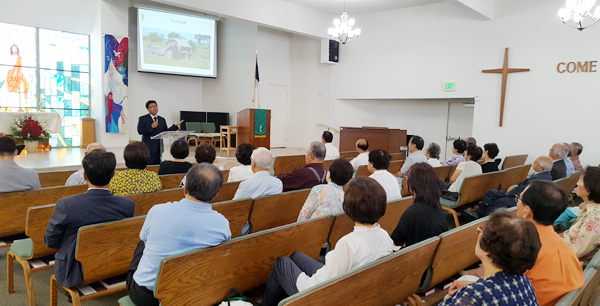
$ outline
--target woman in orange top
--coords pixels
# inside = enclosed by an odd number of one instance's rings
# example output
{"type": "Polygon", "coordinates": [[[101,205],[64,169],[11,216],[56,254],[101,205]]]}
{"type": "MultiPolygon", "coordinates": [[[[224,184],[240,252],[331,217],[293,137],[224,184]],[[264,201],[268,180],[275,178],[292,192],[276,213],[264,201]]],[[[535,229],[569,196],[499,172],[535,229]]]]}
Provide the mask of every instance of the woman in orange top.
{"type": "Polygon", "coordinates": [[[6,77],[7,85],[7,91],[12,93],[15,92],[19,92],[22,83],[23,84],[24,94],[24,98],[26,101],[29,85],[24,75],[21,70],[22,64],[22,60],[20,56],[19,47],[15,44],[13,44],[10,49],[10,53],[12,57],[16,57],[16,62],[13,69],[9,70],[6,77]]]}

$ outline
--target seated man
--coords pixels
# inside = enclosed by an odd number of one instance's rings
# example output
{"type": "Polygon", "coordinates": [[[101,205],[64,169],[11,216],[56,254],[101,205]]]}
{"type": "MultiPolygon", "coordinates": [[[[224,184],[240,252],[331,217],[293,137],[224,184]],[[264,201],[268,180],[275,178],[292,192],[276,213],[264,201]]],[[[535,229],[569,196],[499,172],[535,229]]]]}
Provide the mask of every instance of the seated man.
{"type": "Polygon", "coordinates": [[[154,286],[157,273],[162,260],[168,256],[185,252],[218,245],[224,241],[231,239],[231,234],[228,220],[221,214],[213,210],[210,201],[215,198],[221,187],[223,182],[222,174],[214,165],[206,163],[195,164],[188,172],[184,192],[184,198],[178,202],[159,204],[152,207],[148,213],[140,233],[140,242],[133,256],[126,282],[129,296],[136,305],[159,305],[159,301],[154,296],[154,286]]]}
{"type": "Polygon", "coordinates": [[[324,131],[322,135],[322,141],[326,148],[326,155],[325,160],[334,160],[339,158],[340,154],[339,149],[335,147],[332,143],[333,139],[333,135],[332,133],[328,131],[324,131]]]}
{"type": "Polygon", "coordinates": [[[568,148],[566,145],[559,143],[555,143],[550,150],[549,156],[553,161],[553,166],[550,173],[552,177],[552,180],[556,180],[567,177],[567,172],[566,165],[564,159],[566,159],[568,154],[568,148]]]}
{"type": "Polygon", "coordinates": [[[424,146],[424,140],[419,136],[413,136],[410,140],[408,146],[408,150],[410,154],[407,157],[403,165],[400,170],[397,174],[397,177],[404,177],[412,165],[416,163],[423,162],[427,162],[427,158],[422,150],[424,146]]]}
{"type": "Polygon", "coordinates": [[[498,146],[494,143],[488,143],[483,146],[484,153],[483,151],[482,160],[485,162],[481,165],[482,171],[482,173],[496,172],[499,171],[498,167],[495,161],[494,160],[498,154],[499,152],[498,146]]]}
{"type": "Polygon", "coordinates": [[[295,169],[288,173],[281,174],[277,177],[283,182],[283,192],[302,189],[311,188],[319,184],[326,184],[326,179],[327,171],[322,167],[326,152],[325,146],[320,142],[315,142],[311,143],[305,155],[305,164],[303,167],[295,169]]]}
{"type": "Polygon", "coordinates": [[[254,175],[253,177],[242,182],[240,184],[233,199],[236,200],[246,198],[251,198],[253,199],[264,196],[280,194],[283,189],[283,184],[281,180],[270,175],[269,170],[273,163],[273,158],[269,150],[263,147],[259,147],[253,151],[250,158],[251,162],[250,166],[254,175]]]}
{"type": "Polygon", "coordinates": [[[537,180],[552,181],[552,179],[549,171],[552,169],[552,160],[547,156],[539,156],[531,167],[536,172],[519,184],[515,185],[509,187],[506,192],[501,190],[489,190],[484,196],[478,209],[474,212],[466,212],[470,215],[477,218],[485,217],[497,209],[502,207],[507,208],[516,206],[516,200],[515,196],[520,194],[528,186],[530,182],[537,180]]]}
{"type": "Polygon", "coordinates": [[[397,200],[401,198],[400,185],[399,187],[398,181],[391,173],[387,171],[391,160],[391,156],[388,152],[379,149],[369,152],[369,159],[368,170],[372,173],[369,177],[374,179],[376,181],[382,186],[386,193],[386,197],[387,202],[393,201],[397,200]]]}
{"type": "Polygon", "coordinates": [[[36,189],[40,189],[41,187],[38,174],[33,170],[21,167],[15,163],[14,158],[18,153],[15,142],[12,138],[5,136],[0,136],[0,183],[0,193],[3,193],[36,189]]]}
{"type": "Polygon", "coordinates": [[[99,150],[95,150],[86,155],[83,160],[84,178],[89,188],[86,193],[67,197],[59,200],[47,226],[44,241],[47,246],[58,250],[55,256],[55,264],[54,271],[57,282],[61,285],[67,287],[73,287],[81,284],[83,280],[83,272],[81,266],[75,259],[75,251],[78,231],[79,227],[86,225],[123,219],[134,216],[134,201],[110,193],[108,189],[109,183],[115,172],[116,160],[114,153],[99,150]]]}
{"type": "Polygon", "coordinates": [[[355,172],[358,171],[358,167],[365,165],[365,167],[368,163],[369,145],[368,140],[364,139],[360,139],[356,142],[355,147],[359,155],[352,159],[350,162],[353,167],[355,172]]]}
{"type": "MultiPolygon", "coordinates": [[[[534,267],[525,272],[534,287],[536,296],[540,306],[554,305],[568,292],[581,288],[584,284],[583,272],[576,255],[567,244],[554,230],[552,226],[553,222],[568,205],[568,199],[566,193],[559,187],[551,182],[538,180],[530,183],[521,194],[517,203],[517,216],[524,218],[533,222],[537,230],[541,245],[534,267]]],[[[450,290],[470,284],[468,282],[456,281],[450,290]]],[[[466,272],[482,278],[481,268],[466,272]]]]}
{"type": "MultiPolygon", "coordinates": [[[[71,175],[67,180],[64,186],[81,185],[86,184],[85,180],[83,176],[84,171],[85,170],[81,169],[71,175]]],[[[96,143],[91,143],[87,146],[85,154],[86,155],[95,150],[105,150],[105,147],[103,145],[96,143]]]]}

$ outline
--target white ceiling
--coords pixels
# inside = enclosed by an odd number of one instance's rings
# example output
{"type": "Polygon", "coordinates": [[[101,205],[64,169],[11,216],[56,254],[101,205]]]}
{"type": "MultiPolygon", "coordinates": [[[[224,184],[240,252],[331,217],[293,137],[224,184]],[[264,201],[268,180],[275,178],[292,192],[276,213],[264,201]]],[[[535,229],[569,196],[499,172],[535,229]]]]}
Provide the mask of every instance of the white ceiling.
{"type": "Polygon", "coordinates": [[[319,11],[334,15],[340,15],[344,8],[344,2],[346,2],[346,10],[350,16],[355,15],[390,10],[409,7],[442,2],[445,0],[346,0],[285,0],[287,1],[319,11]]]}

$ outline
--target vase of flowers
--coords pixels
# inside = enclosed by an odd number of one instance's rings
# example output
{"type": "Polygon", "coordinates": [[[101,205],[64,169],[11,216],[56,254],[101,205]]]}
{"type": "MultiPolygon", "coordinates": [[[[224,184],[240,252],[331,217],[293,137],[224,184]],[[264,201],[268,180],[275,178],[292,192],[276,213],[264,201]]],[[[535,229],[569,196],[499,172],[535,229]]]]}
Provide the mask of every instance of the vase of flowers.
{"type": "Polygon", "coordinates": [[[49,133],[46,128],[44,123],[40,122],[28,113],[23,116],[16,119],[15,124],[11,126],[11,130],[15,139],[21,139],[24,141],[25,147],[28,153],[32,153],[36,152],[38,145],[39,141],[45,139],[49,138],[49,133]]]}

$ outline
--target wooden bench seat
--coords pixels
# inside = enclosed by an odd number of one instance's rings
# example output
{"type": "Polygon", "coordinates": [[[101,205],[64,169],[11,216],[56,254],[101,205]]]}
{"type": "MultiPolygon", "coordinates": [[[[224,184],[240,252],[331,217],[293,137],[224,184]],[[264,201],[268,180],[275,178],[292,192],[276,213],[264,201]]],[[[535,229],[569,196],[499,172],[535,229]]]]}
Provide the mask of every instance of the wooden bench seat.
{"type": "MultiPolygon", "coordinates": [[[[83,272],[83,285],[89,284],[128,273],[129,266],[136,247],[139,242],[139,233],[145,220],[145,215],[121,220],[91,225],[81,227],[78,232],[76,251],[76,258],[81,264],[83,272]]],[[[124,290],[125,285],[108,289],[95,287],[96,293],[84,295],[76,288],[63,288],[70,294],[74,306],[80,306],[82,301],[124,290]]],[[[57,291],[59,286],[53,274],[50,281],[50,306],[57,306],[57,291]]]]}
{"type": "Polygon", "coordinates": [[[414,295],[418,288],[423,274],[432,258],[440,239],[436,237],[421,242],[356,269],[322,284],[291,296],[279,303],[280,306],[309,305],[341,305],[352,306],[373,305],[392,306],[409,299],[410,305],[421,305],[419,297],[414,295]]]}
{"type": "Polygon", "coordinates": [[[514,155],[505,157],[501,170],[505,170],[514,167],[524,165],[527,159],[528,155],[529,154],[524,154],[520,155],[514,155]]]}
{"type": "Polygon", "coordinates": [[[500,190],[506,191],[509,187],[513,185],[517,185],[522,182],[526,179],[531,168],[531,164],[526,164],[528,165],[517,166],[503,170],[505,174],[503,178],[500,190]]]}
{"type": "Polygon", "coordinates": [[[297,251],[303,252],[314,259],[318,258],[321,247],[326,240],[334,218],[333,216],[325,216],[260,232],[237,238],[213,247],[169,257],[163,260],[158,275],[156,286],[155,295],[164,306],[175,305],[211,305],[221,302],[230,288],[235,287],[242,291],[246,291],[265,284],[276,258],[280,256],[288,256],[297,251]]]}
{"type": "Polygon", "coordinates": [[[249,218],[251,226],[251,232],[257,232],[288,224],[296,222],[299,214],[310,192],[310,189],[303,189],[284,193],[277,195],[255,198],[249,218]]]}

